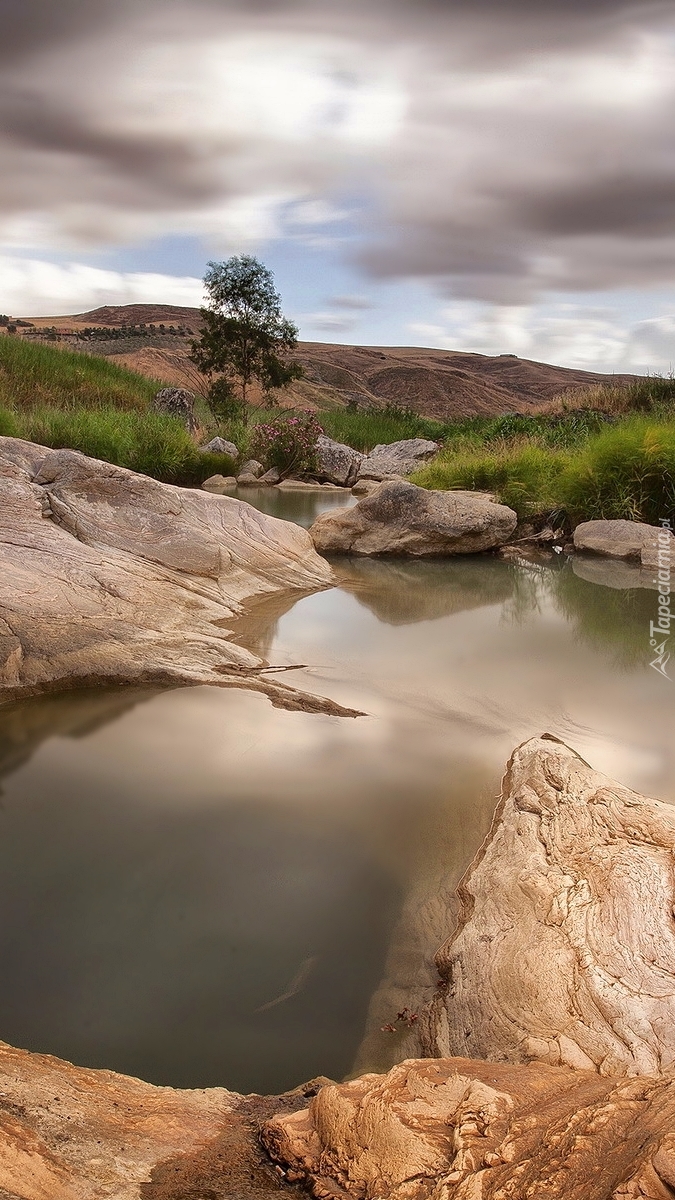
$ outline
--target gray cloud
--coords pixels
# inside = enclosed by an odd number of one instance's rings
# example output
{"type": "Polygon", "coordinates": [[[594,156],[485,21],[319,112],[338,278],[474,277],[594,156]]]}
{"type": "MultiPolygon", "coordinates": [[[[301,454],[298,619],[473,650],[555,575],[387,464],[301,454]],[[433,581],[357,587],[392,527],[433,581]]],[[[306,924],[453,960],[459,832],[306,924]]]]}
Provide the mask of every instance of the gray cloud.
{"type": "MultiPolygon", "coordinates": [[[[359,260],[376,277],[431,277],[446,293],[506,303],[524,303],[547,289],[576,290],[671,281],[675,278],[675,141],[671,117],[675,95],[675,0],[507,0],[294,0],[61,0],[0,0],[0,57],[6,63],[0,95],[0,213],[11,232],[18,221],[40,226],[42,239],[112,243],[146,236],[155,229],[221,236],[230,203],[335,197],[364,194],[359,260]],[[221,76],[238,53],[243,57],[225,92],[221,76]]],[[[330,305],[347,310],[365,306],[354,297],[336,297],[330,305]]]]}

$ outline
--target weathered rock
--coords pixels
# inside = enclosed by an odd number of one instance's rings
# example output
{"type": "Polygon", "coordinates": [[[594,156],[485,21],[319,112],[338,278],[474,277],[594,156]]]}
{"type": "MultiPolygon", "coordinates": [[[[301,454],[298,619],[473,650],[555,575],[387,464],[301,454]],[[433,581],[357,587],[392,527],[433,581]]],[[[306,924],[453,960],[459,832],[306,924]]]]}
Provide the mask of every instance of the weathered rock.
{"type": "Polygon", "coordinates": [[[654,568],[660,566],[660,556],[666,565],[675,564],[675,538],[669,529],[627,520],[593,520],[577,525],[573,535],[575,549],[613,558],[635,561],[645,567],[654,568]]]}
{"type": "Polygon", "coordinates": [[[417,438],[404,440],[393,443],[377,445],[362,461],[359,468],[358,478],[379,480],[410,475],[436,454],[439,448],[437,443],[426,439],[417,438]]]}
{"type": "Polygon", "coordinates": [[[56,687],[110,683],[216,683],[226,686],[252,687],[291,707],[303,707],[305,698],[261,675],[262,661],[227,639],[243,601],[253,596],[296,588],[306,592],[332,584],[331,570],[315,552],[307,532],[295,525],[272,518],[233,498],[174,487],[68,450],[55,451],[9,438],[0,438],[0,701],[56,687]]]}
{"type": "Polygon", "coordinates": [[[311,1084],[283,1097],[246,1099],[222,1088],[183,1090],[155,1086],[108,1071],[82,1069],[46,1055],[31,1054],[0,1044],[0,1196],[9,1200],[184,1200],[231,1200],[235,1197],[257,1200],[292,1194],[267,1159],[255,1136],[255,1122],[275,1111],[292,1112],[317,1090],[311,1084]]]}
{"type": "Polygon", "coordinates": [[[263,1125],[262,1139],[272,1156],[288,1170],[288,1178],[304,1180],[313,1197],[329,1200],[566,1200],[667,1200],[675,1177],[675,1081],[671,1079],[605,1079],[591,1072],[543,1065],[520,1066],[451,1059],[405,1061],[385,1075],[367,1075],[343,1084],[323,1087],[305,1110],[274,1117],[263,1125]]]}
{"type": "Polygon", "coordinates": [[[338,442],[321,434],[316,443],[317,468],[316,473],[318,478],[340,486],[350,487],[356,482],[361,464],[364,456],[350,446],[338,442]]]}
{"type": "Polygon", "coordinates": [[[420,557],[432,557],[479,552],[504,544],[516,526],[517,518],[513,511],[477,493],[456,491],[442,492],[428,491],[405,481],[385,482],[372,494],[348,509],[337,509],[319,516],[309,531],[316,548],[320,553],[335,554],[394,555],[420,557]]]}
{"type": "Polygon", "coordinates": [[[236,462],[239,457],[239,450],[235,444],[221,437],[217,436],[200,448],[204,453],[221,454],[227,455],[236,462]]]}
{"type": "Polygon", "coordinates": [[[185,389],[176,387],[166,387],[157,392],[152,405],[156,411],[178,418],[192,435],[199,427],[194,411],[194,395],[185,389]]]}
{"type": "Polygon", "coordinates": [[[261,476],[258,481],[260,485],[269,486],[274,486],[280,482],[282,477],[280,472],[277,467],[272,467],[261,476]]]}
{"type": "Polygon", "coordinates": [[[233,476],[226,477],[217,474],[210,477],[203,482],[201,486],[202,490],[218,495],[222,495],[231,490],[237,486],[237,479],[233,476]]]}
{"type": "Polygon", "coordinates": [[[593,770],[575,752],[547,734],[521,745],[510,761],[490,835],[459,886],[460,916],[458,928],[435,957],[444,984],[424,1017],[425,1052],[521,1062],[534,1059],[595,1070],[606,1075],[657,1074],[675,1069],[675,926],[672,919],[675,890],[675,808],[642,797],[593,770]]]}
{"type": "Polygon", "coordinates": [[[241,466],[239,475],[241,476],[245,475],[254,477],[257,479],[263,475],[265,469],[262,463],[254,459],[248,459],[241,466]]]}
{"type": "Polygon", "coordinates": [[[378,480],[364,479],[360,479],[353,486],[351,490],[353,495],[359,497],[363,497],[371,494],[380,486],[382,481],[378,480]]]}

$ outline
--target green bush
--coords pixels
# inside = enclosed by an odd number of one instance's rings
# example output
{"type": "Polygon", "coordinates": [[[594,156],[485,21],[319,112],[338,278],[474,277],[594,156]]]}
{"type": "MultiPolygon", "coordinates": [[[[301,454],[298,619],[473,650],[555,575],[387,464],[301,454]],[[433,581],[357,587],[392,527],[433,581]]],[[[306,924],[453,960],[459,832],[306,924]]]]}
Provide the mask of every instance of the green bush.
{"type": "Polygon", "coordinates": [[[559,506],[556,484],[567,464],[567,454],[524,442],[492,450],[470,451],[459,453],[448,447],[411,478],[413,482],[433,490],[462,489],[494,492],[501,501],[516,511],[520,517],[539,511],[559,506]]]}
{"type": "Polygon", "coordinates": [[[675,423],[657,423],[649,418],[631,417],[590,440],[585,448],[571,459],[558,484],[559,499],[578,519],[623,518],[657,524],[660,518],[675,516],[675,423]]]}

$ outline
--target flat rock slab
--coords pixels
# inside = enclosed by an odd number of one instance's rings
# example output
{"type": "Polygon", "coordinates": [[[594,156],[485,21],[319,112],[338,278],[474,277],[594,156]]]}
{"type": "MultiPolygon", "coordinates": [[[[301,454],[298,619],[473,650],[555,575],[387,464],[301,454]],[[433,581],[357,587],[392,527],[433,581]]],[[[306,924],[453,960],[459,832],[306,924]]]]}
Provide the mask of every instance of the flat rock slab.
{"type": "Polygon", "coordinates": [[[628,520],[594,520],[578,524],[573,535],[575,549],[612,558],[629,560],[650,568],[658,568],[661,559],[668,564],[675,564],[675,537],[667,527],[659,527],[628,520]]]}
{"type": "Polygon", "coordinates": [[[302,593],[330,586],[333,581],[329,565],[315,552],[307,532],[296,525],[273,518],[234,498],[174,487],[68,450],[55,451],[16,439],[0,438],[0,701],[53,688],[108,683],[204,683],[252,687],[294,707],[301,696],[259,673],[263,662],[228,639],[233,621],[249,597],[295,589],[302,593]]]}
{"type": "Polygon", "coordinates": [[[279,1114],[264,1124],[261,1136],[271,1155],[286,1169],[288,1180],[301,1179],[316,1200],[545,1200],[668,1200],[675,1177],[675,1082],[671,1079],[611,1080],[586,1071],[556,1068],[540,1064],[524,1067],[451,1058],[404,1061],[385,1075],[366,1075],[342,1084],[323,1087],[305,1109],[293,1114],[279,1114]]]}
{"type": "Polygon", "coordinates": [[[558,740],[547,735],[525,743],[513,753],[504,780],[502,797],[488,839],[459,885],[459,926],[435,956],[442,984],[422,1021],[425,1052],[519,1062],[534,1060],[591,1069],[606,1075],[654,1075],[675,1070],[675,924],[672,917],[675,888],[675,808],[633,792],[596,771],[558,740]]]}
{"type": "Polygon", "coordinates": [[[323,554],[387,555],[416,557],[441,557],[489,550],[506,542],[516,528],[517,518],[513,511],[481,494],[457,491],[439,492],[428,491],[405,481],[384,482],[371,494],[349,509],[339,509],[319,516],[309,531],[317,551],[323,554]]]}
{"type": "Polygon", "coordinates": [[[436,455],[439,448],[437,443],[428,439],[416,438],[403,440],[393,443],[376,445],[370,453],[362,459],[358,471],[358,479],[384,480],[388,478],[406,476],[411,474],[436,455]]]}

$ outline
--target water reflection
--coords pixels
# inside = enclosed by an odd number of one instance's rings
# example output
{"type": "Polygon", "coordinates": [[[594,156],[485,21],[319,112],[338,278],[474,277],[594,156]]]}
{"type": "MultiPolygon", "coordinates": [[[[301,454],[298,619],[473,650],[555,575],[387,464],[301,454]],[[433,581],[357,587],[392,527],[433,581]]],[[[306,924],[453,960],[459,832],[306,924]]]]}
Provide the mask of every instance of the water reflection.
{"type": "Polygon", "coordinates": [[[385,1066],[417,1047],[380,1030],[405,1005],[418,1009],[434,988],[433,952],[449,932],[453,888],[488,827],[504,761],[516,743],[545,729],[566,739],[595,765],[640,790],[675,801],[673,743],[674,687],[648,669],[643,636],[654,594],[596,586],[564,564],[517,566],[489,558],[432,563],[349,561],[338,564],[340,587],[293,602],[271,598],[249,608],[237,637],[276,664],[306,663],[296,682],[369,714],[352,721],[275,710],[259,695],[208,688],[73,694],[18,705],[1,715],[0,765],[6,791],[0,814],[0,1031],[4,1039],[93,1065],[105,1065],[168,1083],[276,1091],[315,1074],[385,1066]]]}

